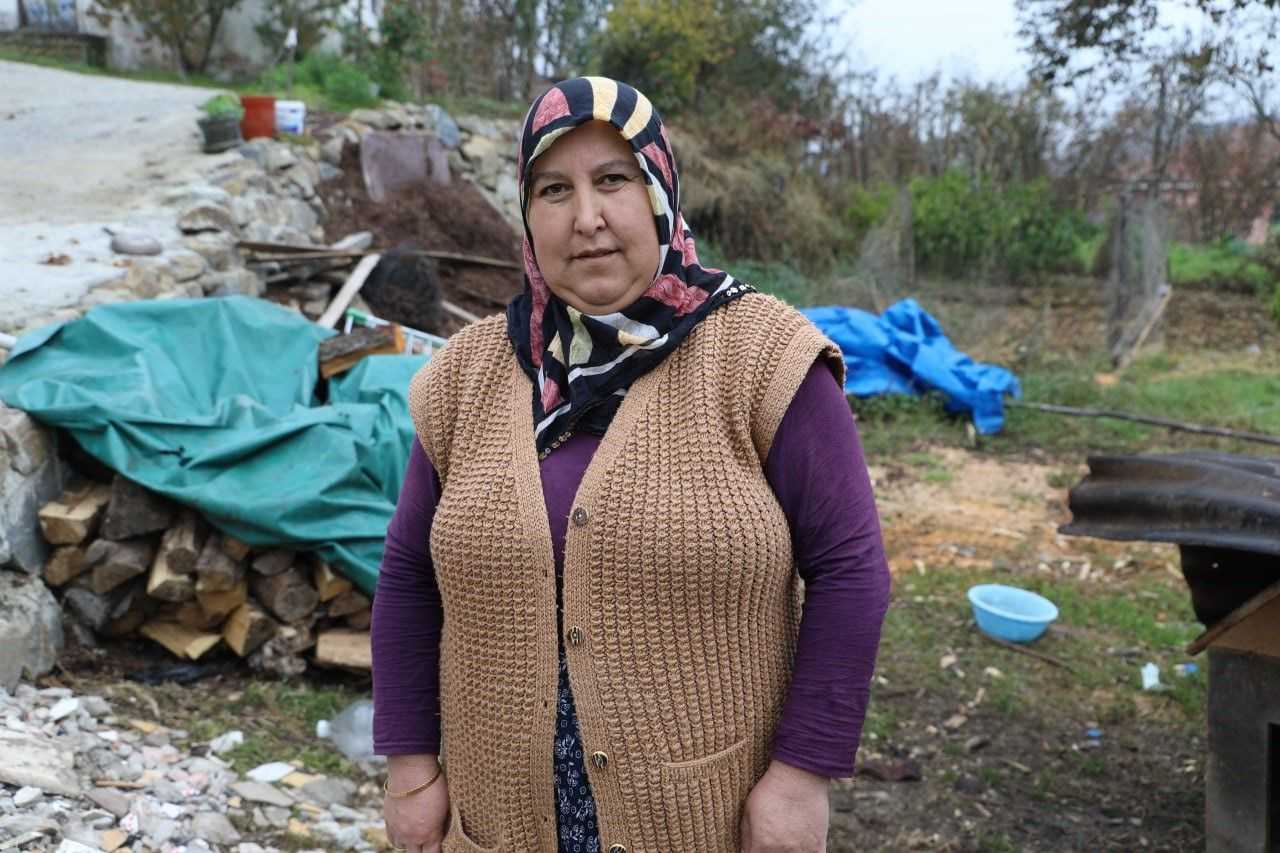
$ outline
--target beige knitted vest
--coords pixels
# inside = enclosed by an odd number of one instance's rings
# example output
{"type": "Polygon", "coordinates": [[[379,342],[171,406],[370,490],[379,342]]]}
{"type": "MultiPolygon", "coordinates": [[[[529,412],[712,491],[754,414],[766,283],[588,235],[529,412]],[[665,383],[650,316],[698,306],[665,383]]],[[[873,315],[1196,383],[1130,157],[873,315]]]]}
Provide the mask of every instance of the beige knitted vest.
{"type": "MultiPolygon", "coordinates": [[[[761,471],[775,432],[807,369],[822,355],[843,380],[840,352],[798,313],[772,298],[752,293],[712,312],[671,355],[632,386],[582,479],[567,528],[563,589],[563,639],[604,849],[613,853],[736,852],[741,803],[768,765],[771,736],[788,687],[799,608],[788,525],[761,471]]],[[[412,381],[409,405],[423,446],[439,473],[443,489],[431,533],[431,550],[445,612],[441,644],[441,708],[445,758],[453,810],[444,850],[556,851],[556,821],[552,790],[558,650],[554,559],[532,430],[530,381],[518,366],[499,316],[460,331],[412,381]]]]}

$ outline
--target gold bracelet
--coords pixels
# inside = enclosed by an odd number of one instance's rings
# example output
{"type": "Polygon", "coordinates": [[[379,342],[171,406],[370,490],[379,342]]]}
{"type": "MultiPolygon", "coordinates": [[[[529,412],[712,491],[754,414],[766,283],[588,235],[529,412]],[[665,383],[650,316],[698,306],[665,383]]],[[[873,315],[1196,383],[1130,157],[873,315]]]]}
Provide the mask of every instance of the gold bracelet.
{"type": "Polygon", "coordinates": [[[430,778],[416,786],[410,788],[403,791],[392,791],[388,788],[389,778],[384,780],[383,789],[386,795],[393,798],[405,798],[409,796],[422,791],[434,784],[441,774],[442,770],[442,766],[438,765],[436,771],[430,778]]]}

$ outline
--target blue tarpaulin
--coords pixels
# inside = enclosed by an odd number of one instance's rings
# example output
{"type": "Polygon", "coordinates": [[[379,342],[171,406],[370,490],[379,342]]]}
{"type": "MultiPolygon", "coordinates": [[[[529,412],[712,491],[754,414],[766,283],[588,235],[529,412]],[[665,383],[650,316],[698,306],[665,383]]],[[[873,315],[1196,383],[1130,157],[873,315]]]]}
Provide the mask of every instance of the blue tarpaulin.
{"type": "Polygon", "coordinates": [[[367,591],[373,590],[383,543],[414,437],[406,397],[409,380],[426,356],[371,356],[328,382],[328,402],[317,400],[319,342],[335,333],[266,300],[230,296],[224,299],[149,301],[98,306],[76,320],[23,335],[0,371],[0,398],[44,422],[66,429],[90,454],[127,477],[201,513],[220,529],[252,545],[281,545],[315,551],[367,591]]]}
{"type": "Polygon", "coordinates": [[[845,392],[863,397],[892,393],[916,394],[935,389],[943,394],[947,411],[957,413],[970,412],[978,432],[985,434],[997,433],[1003,426],[1005,393],[1020,397],[1020,382],[1014,374],[1002,367],[977,363],[954,347],[937,321],[913,299],[905,299],[887,308],[880,317],[862,310],[836,306],[802,309],[804,314],[841,348],[847,369],[845,392]]]}

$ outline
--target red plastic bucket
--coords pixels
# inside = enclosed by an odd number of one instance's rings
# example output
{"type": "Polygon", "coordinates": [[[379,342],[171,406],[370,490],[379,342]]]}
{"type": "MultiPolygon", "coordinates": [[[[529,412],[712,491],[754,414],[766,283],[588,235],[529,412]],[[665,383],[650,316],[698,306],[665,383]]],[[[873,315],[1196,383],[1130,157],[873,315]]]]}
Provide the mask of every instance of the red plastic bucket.
{"type": "Polygon", "coordinates": [[[244,110],[244,115],[240,123],[242,137],[246,140],[259,137],[273,137],[275,132],[275,96],[269,95],[254,95],[240,94],[240,100],[244,110]]]}

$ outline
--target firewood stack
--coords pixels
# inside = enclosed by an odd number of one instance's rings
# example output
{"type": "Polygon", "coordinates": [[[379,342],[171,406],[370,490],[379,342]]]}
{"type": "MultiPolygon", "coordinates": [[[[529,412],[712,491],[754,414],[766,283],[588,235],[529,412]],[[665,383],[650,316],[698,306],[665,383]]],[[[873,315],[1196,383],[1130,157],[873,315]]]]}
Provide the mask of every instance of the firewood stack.
{"type": "Polygon", "coordinates": [[[38,511],[43,535],[55,549],[42,574],[47,585],[61,592],[62,607],[76,622],[107,638],[141,634],[181,658],[195,660],[221,645],[247,661],[253,669],[283,675],[299,675],[307,666],[306,652],[318,664],[368,669],[371,601],[314,553],[298,553],[284,547],[254,548],[216,530],[192,510],[179,506],[117,474],[110,485],[88,482],[68,490],[38,511]]]}

